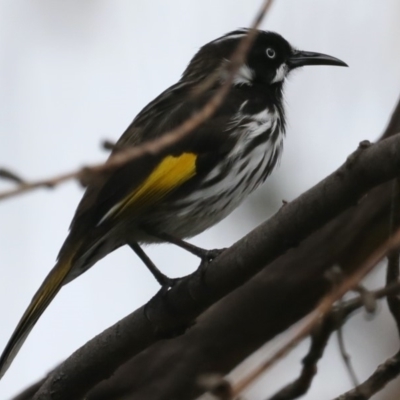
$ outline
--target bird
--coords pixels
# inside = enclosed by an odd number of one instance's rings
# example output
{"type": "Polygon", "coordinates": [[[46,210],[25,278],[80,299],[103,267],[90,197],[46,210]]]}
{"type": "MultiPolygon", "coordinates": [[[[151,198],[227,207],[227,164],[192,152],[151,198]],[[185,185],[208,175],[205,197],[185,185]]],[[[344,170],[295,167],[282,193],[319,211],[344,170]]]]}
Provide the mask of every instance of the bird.
{"type": "MultiPolygon", "coordinates": [[[[66,239],[60,251],[55,265],[35,294],[8,342],[0,358],[0,378],[4,375],[35,324],[61,288],[86,271],[98,261],[119,247],[127,245],[139,256],[161,285],[173,285],[172,281],[157,268],[143,250],[143,245],[162,242],[175,243],[205,260],[213,259],[219,253],[199,248],[185,241],[218,223],[239,206],[246,197],[264,182],[276,165],[282,153],[285,134],[285,114],[283,92],[284,82],[291,71],[300,67],[315,65],[348,66],[343,61],[325,54],[298,50],[280,35],[269,31],[257,30],[245,61],[235,74],[226,99],[214,114],[182,139],[167,147],[157,154],[145,154],[105,173],[88,185],[75,213],[66,239]]],[[[243,28],[228,33],[202,46],[189,63],[178,82],[170,87],[143,108],[116,143],[110,157],[124,150],[161,137],[204,107],[227,80],[231,57],[241,40],[249,33],[249,29],[243,28]]]]}

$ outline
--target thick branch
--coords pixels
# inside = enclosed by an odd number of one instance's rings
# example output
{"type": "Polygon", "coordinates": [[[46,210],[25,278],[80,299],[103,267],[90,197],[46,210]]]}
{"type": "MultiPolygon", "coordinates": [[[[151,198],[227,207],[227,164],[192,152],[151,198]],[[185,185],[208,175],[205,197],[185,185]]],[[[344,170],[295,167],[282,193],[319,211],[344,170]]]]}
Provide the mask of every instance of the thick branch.
{"type": "MultiPolygon", "coordinates": [[[[200,321],[192,331],[204,333],[188,339],[190,333],[168,342],[165,347],[160,343],[151,347],[147,352],[135,357],[118,370],[112,379],[105,381],[90,392],[89,399],[101,400],[114,398],[116,394],[122,399],[125,392],[131,399],[131,394],[148,391],[146,375],[151,374],[154,389],[156,385],[158,390],[154,399],[166,398],[184,390],[186,399],[200,390],[194,384],[197,374],[212,371],[227,372],[264,342],[281,332],[311,310],[316,302],[327,289],[324,272],[338,261],[342,267],[365,257],[363,253],[387,238],[386,230],[382,228],[382,220],[387,221],[388,196],[386,186],[373,191],[357,208],[351,209],[308,239],[298,248],[270,265],[261,274],[202,316],[200,321]],[[176,378],[180,370],[185,372],[185,380],[176,378]],[[158,377],[157,367],[150,365],[156,358],[159,371],[158,377]],[[188,360],[183,355],[188,354],[186,349],[192,349],[188,360]],[[175,353],[178,357],[180,365],[172,358],[175,353]],[[165,375],[167,370],[170,376],[166,382],[165,375]],[[297,301],[297,296],[301,296],[301,302],[297,301]],[[164,386],[167,381],[169,392],[164,386]],[[299,276],[299,264],[302,268],[299,276]],[[183,370],[178,367],[184,365],[183,370]]],[[[67,361],[66,368],[76,366],[77,376],[73,374],[67,383],[81,385],[79,377],[90,380],[89,387],[139,351],[140,345],[132,349],[140,335],[139,328],[141,322],[148,323],[146,319],[140,319],[140,310],[120,322],[134,328],[130,330],[121,329],[124,335],[119,334],[120,323],[100,335],[67,361]],[[96,375],[97,365],[100,373],[96,375]],[[88,378],[93,372],[95,376],[88,378]],[[95,358],[90,362],[91,355],[95,358]],[[121,346],[116,345],[121,340],[121,346]]],[[[303,231],[300,204],[305,204],[306,216],[314,219],[312,208],[314,203],[318,205],[315,225],[321,225],[330,218],[329,210],[321,217],[321,210],[335,205],[334,215],[344,207],[338,196],[331,197],[323,195],[321,199],[315,199],[317,193],[323,194],[324,190],[319,186],[285,207],[300,212],[297,216],[291,211],[280,221],[280,213],[253,233],[241,241],[243,247],[255,237],[260,236],[252,248],[264,245],[262,231],[272,229],[267,252],[273,247],[274,229],[294,225],[301,230],[295,237],[288,233],[289,243],[282,239],[279,249],[271,254],[266,260],[275,258],[290,247],[290,243],[294,243],[307,235],[310,228],[307,223],[306,232],[303,231]]],[[[400,130],[400,102],[385,134],[386,137],[400,130]]],[[[248,251],[238,257],[243,262],[248,261],[247,266],[251,268],[253,259],[252,252],[248,251]]],[[[334,187],[336,179],[344,175],[340,172],[326,180],[327,187],[334,187]]],[[[350,191],[346,201],[347,205],[356,202],[357,195],[350,191]]],[[[260,253],[253,255],[259,266],[260,253]]],[[[221,259],[212,264],[217,269],[221,259]]],[[[241,245],[237,243],[236,248],[241,252],[241,245]]],[[[175,287],[169,295],[174,297],[175,287]]],[[[281,233],[278,237],[278,242],[283,237],[281,233]]],[[[187,308],[194,307],[191,302],[187,308]]],[[[155,341],[153,336],[148,342],[155,341]]]]}
{"type": "MultiPolygon", "coordinates": [[[[338,397],[336,400],[365,400],[369,399],[400,374],[400,351],[398,353],[381,364],[377,369],[367,380],[350,391],[338,397]]],[[[391,204],[390,215],[390,235],[398,228],[400,221],[399,192],[399,179],[392,182],[391,204]]],[[[386,279],[386,283],[388,288],[399,284],[399,246],[392,250],[388,256],[388,263],[386,279]]],[[[392,314],[397,326],[398,331],[400,332],[400,302],[397,293],[388,293],[387,300],[389,309],[392,314]]]]}
{"type": "MultiPolygon", "coordinates": [[[[391,381],[400,375],[400,350],[397,354],[387,360],[377,368],[375,372],[364,382],[353,389],[343,394],[334,400],[368,400],[375,394],[382,389],[391,381]]],[[[393,288],[399,285],[399,246],[391,251],[388,257],[388,264],[386,280],[387,289],[393,288]]],[[[398,203],[399,201],[399,183],[397,179],[392,183],[391,204],[390,216],[391,220],[390,234],[393,234],[394,230],[399,224],[400,212],[398,203]]],[[[398,331],[400,332],[400,303],[398,293],[389,291],[387,295],[387,300],[389,309],[396,323],[398,331]]]]}
{"type": "MultiPolygon", "coordinates": [[[[134,358],[120,369],[114,377],[95,388],[87,398],[93,400],[112,399],[116,394],[125,399],[145,395],[147,399],[190,398],[198,394],[200,389],[195,385],[196,377],[203,373],[217,372],[221,374],[229,372],[236,364],[264,343],[296,321],[312,309],[316,302],[327,289],[325,271],[338,262],[344,270],[365,258],[372,249],[388,237],[388,213],[390,199],[388,186],[384,186],[369,194],[358,207],[351,209],[308,239],[298,248],[273,263],[255,278],[207,312],[192,331],[181,337],[153,347],[146,353],[134,358]],[[157,360],[157,367],[151,360],[157,360]],[[147,383],[151,376],[151,386],[147,383]]],[[[397,111],[393,116],[384,136],[388,136],[400,130],[400,119],[397,111]]]]}
{"type": "Polygon", "coordinates": [[[382,222],[387,226],[388,216],[387,187],[367,197],[360,208],[350,210],[341,216],[339,221],[334,221],[312,235],[297,248],[292,250],[269,265],[255,277],[216,304],[200,317],[195,326],[179,337],[159,343],[133,358],[118,370],[113,377],[94,388],[87,396],[88,400],[110,400],[118,396],[119,400],[131,399],[162,400],[176,399],[185,400],[196,398],[202,390],[196,384],[199,376],[211,373],[226,374],[241,361],[269,340],[314,309],[316,304],[331,287],[325,273],[335,264],[340,264],[345,274],[358,266],[382,240],[382,222]]]}
{"type": "Polygon", "coordinates": [[[358,201],[367,190],[376,185],[397,176],[400,170],[400,135],[371,146],[357,150],[342,167],[323,181],[291,203],[282,208],[277,214],[234,245],[212,263],[212,267],[205,270],[202,281],[197,273],[182,281],[162,297],[157,296],[146,307],[142,307],[92,340],[61,365],[42,388],[43,398],[47,398],[48,393],[55,393],[54,398],[79,398],[98,381],[107,377],[122,363],[160,339],[180,332],[209,306],[245,282],[268,264],[346,208],[358,201]]]}
{"type": "Polygon", "coordinates": [[[319,304],[307,318],[305,322],[295,335],[278,348],[270,357],[265,360],[258,366],[245,375],[246,376],[236,383],[233,389],[233,394],[238,395],[259,378],[277,362],[285,356],[305,338],[310,335],[318,324],[320,320],[329,314],[334,303],[339,300],[350,290],[355,288],[359,283],[383,258],[386,255],[394,248],[400,245],[400,230],[395,233],[393,237],[387,240],[372,252],[364,262],[357,266],[353,272],[321,300],[319,304]]]}
{"type": "MultiPolygon", "coordinates": [[[[400,183],[398,179],[393,181],[392,185],[391,208],[391,235],[397,229],[400,224],[400,183]]],[[[400,248],[398,247],[391,252],[388,256],[388,262],[386,280],[387,286],[399,280],[400,269],[399,266],[400,248]]],[[[400,334],[400,300],[397,295],[388,296],[387,300],[389,309],[396,323],[399,334],[400,334]]]]}

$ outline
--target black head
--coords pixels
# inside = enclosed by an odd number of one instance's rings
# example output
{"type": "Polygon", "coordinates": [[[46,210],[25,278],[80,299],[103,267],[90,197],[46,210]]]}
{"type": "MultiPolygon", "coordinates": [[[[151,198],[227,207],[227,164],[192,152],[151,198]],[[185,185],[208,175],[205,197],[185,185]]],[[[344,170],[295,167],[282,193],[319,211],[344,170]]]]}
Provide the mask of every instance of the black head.
{"type": "MultiPolygon", "coordinates": [[[[302,66],[313,65],[326,65],[347,66],[344,62],[336,58],[323,54],[296,50],[279,34],[259,30],[256,38],[249,52],[246,63],[241,67],[234,81],[235,85],[250,85],[254,83],[262,83],[271,85],[276,84],[282,84],[285,78],[291,70],[302,66]]],[[[248,32],[248,29],[241,29],[229,33],[209,43],[202,47],[192,60],[183,75],[183,79],[189,79],[198,80],[203,79],[216,71],[225,62],[229,59],[239,43],[248,32]]]]}

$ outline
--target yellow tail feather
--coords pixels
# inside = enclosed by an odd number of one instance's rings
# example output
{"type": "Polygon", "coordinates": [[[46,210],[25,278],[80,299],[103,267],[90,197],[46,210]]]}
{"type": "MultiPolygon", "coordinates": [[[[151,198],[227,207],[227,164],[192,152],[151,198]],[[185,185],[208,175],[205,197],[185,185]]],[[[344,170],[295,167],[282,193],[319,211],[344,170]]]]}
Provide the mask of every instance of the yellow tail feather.
{"type": "Polygon", "coordinates": [[[66,260],[61,258],[50,272],[32,299],[30,304],[20,320],[5,348],[0,358],[0,380],[11,364],[27,337],[39,318],[45,310],[61,288],[68,274],[71,269],[72,263],[71,264],[72,257],[70,257],[66,260]]]}

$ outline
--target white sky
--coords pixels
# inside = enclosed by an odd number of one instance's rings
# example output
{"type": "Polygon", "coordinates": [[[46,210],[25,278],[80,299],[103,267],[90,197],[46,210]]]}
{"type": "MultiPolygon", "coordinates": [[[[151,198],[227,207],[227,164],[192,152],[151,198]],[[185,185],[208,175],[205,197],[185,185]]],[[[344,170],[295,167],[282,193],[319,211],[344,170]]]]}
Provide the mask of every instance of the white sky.
{"type": "MultiPolygon", "coordinates": [[[[104,137],[115,141],[140,109],[159,93],[177,80],[191,57],[200,46],[230,30],[250,25],[261,0],[135,0],[37,0],[33,2],[0,0],[0,166],[7,166],[29,178],[45,177],[91,162],[104,160],[106,154],[100,150],[99,143],[104,137]]],[[[262,28],[279,32],[298,48],[330,54],[346,61],[351,68],[311,67],[295,73],[285,87],[289,125],[282,163],[273,179],[285,200],[291,200],[339,166],[362,139],[374,140],[382,130],[400,92],[399,12],[400,4],[397,0],[277,0],[262,28]]],[[[148,300],[157,291],[157,284],[130,250],[122,249],[109,256],[77,280],[63,289],[37,324],[9,371],[0,383],[0,400],[6,399],[37,379],[89,339],[148,300]]],[[[70,183],[52,191],[40,191],[0,203],[0,349],[4,346],[32,296],[52,266],[82,192],[76,183],[70,183]]],[[[307,399],[330,398],[349,388],[349,379],[333,346],[307,399]],[[332,380],[332,367],[337,375],[332,380]]],[[[224,222],[192,241],[208,248],[228,246],[253,227],[244,217],[245,206],[224,222]]],[[[354,357],[364,355],[356,363],[362,377],[373,371],[373,364],[365,358],[366,349],[375,360],[382,360],[397,349],[389,343],[394,333],[379,345],[368,340],[369,336],[364,328],[362,339],[354,332],[349,334],[349,347],[354,346],[354,357]]],[[[172,276],[180,276],[190,272],[197,264],[197,260],[179,249],[164,245],[149,248],[149,254],[164,272],[172,276]]],[[[295,374],[287,365],[274,370],[273,383],[279,387],[295,374]]],[[[262,400],[271,387],[264,384],[253,389],[248,395],[250,400],[262,400]]],[[[381,325],[374,321],[371,335],[380,330],[381,325]]],[[[300,360],[303,348],[294,355],[300,360]]],[[[10,186],[0,182],[0,190],[10,186]]],[[[388,317],[381,313],[379,321],[388,317]]]]}

